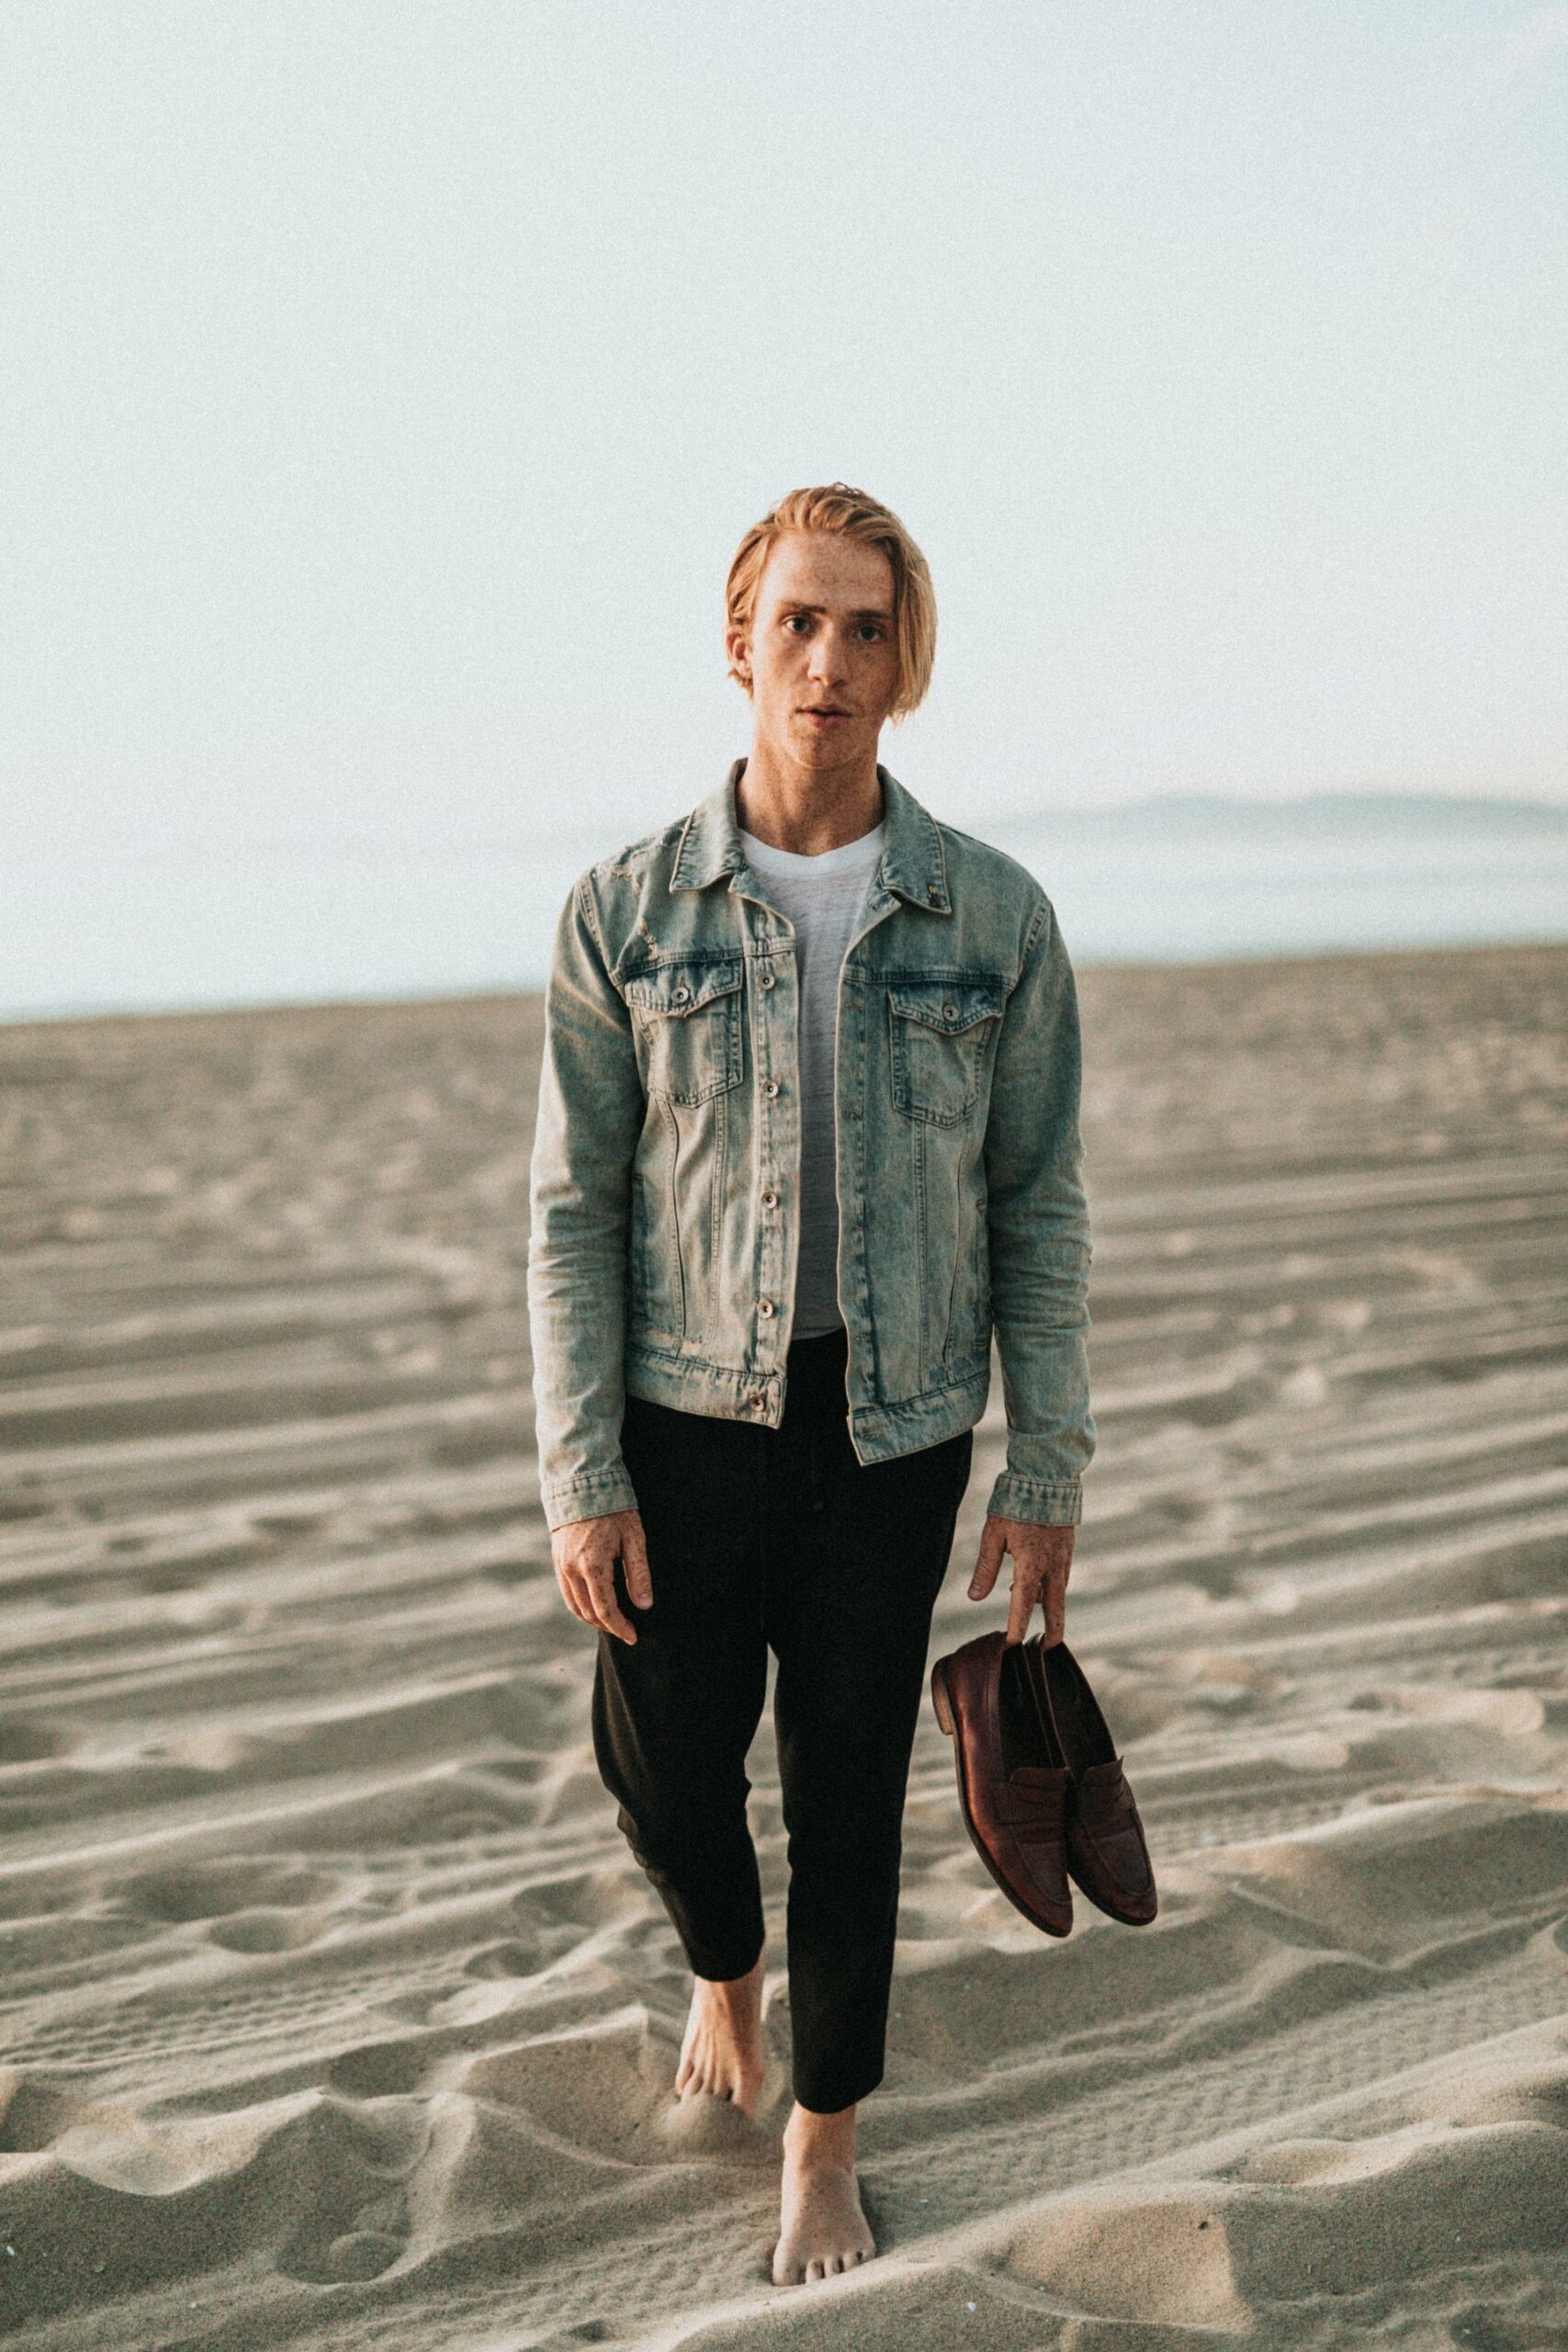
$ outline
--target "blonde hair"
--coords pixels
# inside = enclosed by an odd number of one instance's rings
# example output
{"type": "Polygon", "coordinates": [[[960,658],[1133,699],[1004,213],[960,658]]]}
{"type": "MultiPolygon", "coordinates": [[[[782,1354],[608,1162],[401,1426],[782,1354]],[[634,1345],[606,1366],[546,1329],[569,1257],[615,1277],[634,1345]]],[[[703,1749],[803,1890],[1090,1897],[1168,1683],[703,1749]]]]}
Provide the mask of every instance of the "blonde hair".
{"type": "MultiPolygon", "coordinates": [[[[775,540],[788,530],[839,533],[881,550],[888,560],[894,582],[894,624],[898,679],[889,715],[895,721],[917,708],[928,691],[934,658],[937,618],[933,588],[927,561],[904,526],[889,509],[862,491],[838,481],[830,485],[795,490],[784,496],[743,537],[729,569],[725,597],[729,629],[750,635],[762,571],[775,540]]],[[[750,695],[750,684],[731,662],[728,673],[750,695]]]]}

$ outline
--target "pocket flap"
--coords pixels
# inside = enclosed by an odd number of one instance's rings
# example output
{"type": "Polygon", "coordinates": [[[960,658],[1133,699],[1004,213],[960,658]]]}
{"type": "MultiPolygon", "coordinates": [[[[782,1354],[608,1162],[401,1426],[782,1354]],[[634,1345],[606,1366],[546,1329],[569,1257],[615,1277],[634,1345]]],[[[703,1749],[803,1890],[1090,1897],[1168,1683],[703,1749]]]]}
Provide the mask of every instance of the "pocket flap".
{"type": "Polygon", "coordinates": [[[956,1034],[985,1019],[999,1016],[1004,1007],[1004,984],[999,979],[950,980],[935,979],[889,984],[889,999],[893,1012],[944,1034],[956,1034]]]}
{"type": "Polygon", "coordinates": [[[718,998],[740,989],[743,967],[739,960],[704,963],[679,962],[650,968],[623,982],[626,1001],[642,1012],[681,1018],[718,998]]]}

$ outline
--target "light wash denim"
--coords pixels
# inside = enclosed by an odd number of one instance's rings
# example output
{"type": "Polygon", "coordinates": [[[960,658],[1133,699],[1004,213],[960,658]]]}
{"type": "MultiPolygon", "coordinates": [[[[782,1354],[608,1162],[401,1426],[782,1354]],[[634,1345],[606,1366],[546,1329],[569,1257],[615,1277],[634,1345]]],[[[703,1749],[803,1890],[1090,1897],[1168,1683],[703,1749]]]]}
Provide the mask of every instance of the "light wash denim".
{"type": "MultiPolygon", "coordinates": [[[[550,1526],[637,1506],[618,1442],[625,1396],[776,1429],[783,1414],[798,1243],[797,977],[793,929],[744,855],[734,805],[741,762],[691,814],[595,865],[576,883],[555,935],[532,1179],[528,1280],[542,1502],[550,1526]]],[[[844,961],[839,991],[836,1089],[840,1304],[848,1332],[847,1410],[856,1456],[870,1464],[932,1445],[975,1424],[987,1402],[994,1329],[1008,1422],[1007,1461],[987,1501],[991,1513],[1049,1525],[1081,1517],[1080,1475],[1094,1448],[1086,1356],[1089,1230],[1081,1177],[1079,1025],[1073,974],[1048,900],[1031,875],[1003,853],[938,820],[882,768],[885,849],[844,961]]]]}

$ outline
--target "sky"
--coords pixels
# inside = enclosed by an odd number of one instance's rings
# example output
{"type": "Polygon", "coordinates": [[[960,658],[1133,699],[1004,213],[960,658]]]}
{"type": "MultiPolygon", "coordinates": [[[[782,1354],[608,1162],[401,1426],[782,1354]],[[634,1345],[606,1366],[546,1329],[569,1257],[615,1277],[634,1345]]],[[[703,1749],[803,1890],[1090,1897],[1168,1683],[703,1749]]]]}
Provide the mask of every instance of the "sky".
{"type": "Polygon", "coordinates": [[[898,511],[932,562],[942,625],[931,702],[885,742],[893,771],[952,820],[1166,792],[1388,788],[1568,797],[1568,6],[1107,0],[1093,6],[589,0],[11,0],[0,14],[0,790],[12,852],[42,865],[288,849],[510,845],[575,829],[626,839],[689,808],[747,745],[747,706],[723,674],[721,585],[739,533],[787,487],[840,477],[898,511]]]}

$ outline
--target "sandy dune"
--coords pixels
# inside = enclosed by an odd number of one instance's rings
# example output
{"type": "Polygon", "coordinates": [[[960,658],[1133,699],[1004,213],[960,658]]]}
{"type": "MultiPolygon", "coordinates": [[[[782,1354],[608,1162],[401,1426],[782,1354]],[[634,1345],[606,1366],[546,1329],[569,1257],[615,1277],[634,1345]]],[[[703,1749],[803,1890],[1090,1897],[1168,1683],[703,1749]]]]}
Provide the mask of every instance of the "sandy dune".
{"type": "MultiPolygon", "coordinates": [[[[777,2107],[759,2124],[669,2109],[683,1984],[673,1938],[621,1844],[585,1746],[590,1641],[556,1601],[531,1453],[522,1272],[538,1003],[521,1000],[57,1024],[0,1031],[0,1563],[6,1633],[0,1660],[0,2325],[25,2352],[514,2352],[589,2343],[800,2352],[1172,2352],[1188,2346],[1540,2348],[1568,2339],[1568,947],[1085,975],[1099,1453],[1073,1595],[1072,1632],[1122,1732],[1162,1877],[1161,1920],[1134,1934],[1082,1905],[1072,1939],[1051,1945],[1002,1905],[960,1833],[947,1747],[928,1713],[916,1754],[891,2069],[864,2127],[865,2188],[887,2252],[853,2279],[782,2294],[766,2284],[777,2107]]],[[[961,1597],[1000,1441],[998,1383],[936,1634],[942,1647],[993,1621],[961,1597]]],[[[782,1894],[777,1789],[763,1734],[755,1811],[771,1903],[782,1894]]]]}

